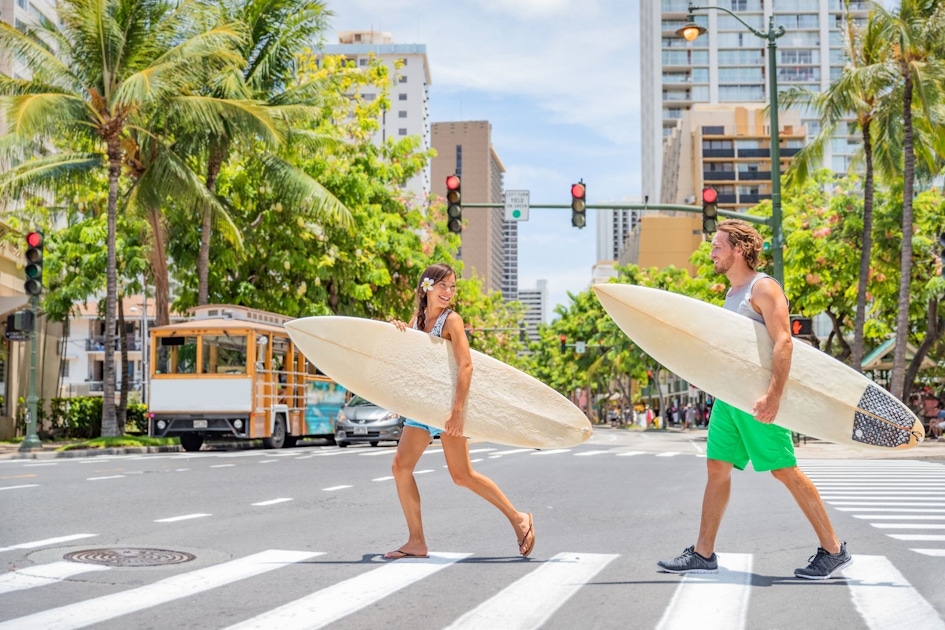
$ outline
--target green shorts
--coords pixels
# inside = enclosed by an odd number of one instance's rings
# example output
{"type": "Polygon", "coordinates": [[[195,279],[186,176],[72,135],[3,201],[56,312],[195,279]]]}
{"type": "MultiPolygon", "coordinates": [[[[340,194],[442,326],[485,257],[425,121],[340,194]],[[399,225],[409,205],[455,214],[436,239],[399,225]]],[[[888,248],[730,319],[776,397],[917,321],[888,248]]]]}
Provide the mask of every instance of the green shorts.
{"type": "Polygon", "coordinates": [[[752,415],[735,408],[721,400],[716,400],[711,411],[707,442],[707,458],[731,463],[740,470],[744,470],[747,463],[751,461],[753,469],[760,472],[792,467],[797,464],[790,430],[773,424],[764,424],[756,421],[752,415]]]}

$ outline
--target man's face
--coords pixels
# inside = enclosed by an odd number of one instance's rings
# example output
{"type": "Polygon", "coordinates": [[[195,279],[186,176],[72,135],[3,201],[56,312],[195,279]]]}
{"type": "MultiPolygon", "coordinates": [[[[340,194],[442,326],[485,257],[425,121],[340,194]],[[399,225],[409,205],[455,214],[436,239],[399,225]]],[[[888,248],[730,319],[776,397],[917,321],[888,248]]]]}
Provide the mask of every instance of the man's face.
{"type": "Polygon", "coordinates": [[[729,243],[728,234],[719,230],[713,237],[710,257],[714,264],[714,268],[717,273],[726,274],[735,263],[736,257],[740,255],[739,251],[729,243]]]}

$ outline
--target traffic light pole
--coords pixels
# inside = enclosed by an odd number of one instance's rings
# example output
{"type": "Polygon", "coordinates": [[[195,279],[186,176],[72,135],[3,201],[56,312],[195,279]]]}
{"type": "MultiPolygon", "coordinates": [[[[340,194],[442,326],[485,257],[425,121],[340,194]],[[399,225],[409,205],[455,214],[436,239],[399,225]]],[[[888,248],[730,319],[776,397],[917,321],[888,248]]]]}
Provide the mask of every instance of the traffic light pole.
{"type": "MultiPolygon", "coordinates": [[[[701,206],[677,204],[636,204],[620,203],[618,204],[587,204],[585,208],[592,209],[635,210],[646,211],[650,210],[659,211],[675,211],[702,214],[701,206]]],[[[750,223],[769,226],[774,231],[772,219],[738,212],[719,209],[718,214],[723,217],[740,219],[750,223]]],[[[463,208],[505,208],[503,203],[464,203],[463,208]]],[[[529,208],[552,209],[571,209],[571,204],[529,204],[529,208]]]]}
{"type": "MultiPolygon", "coordinates": [[[[26,435],[20,446],[19,451],[28,451],[43,448],[37,433],[37,405],[38,399],[35,393],[36,358],[37,350],[37,334],[35,322],[39,318],[34,318],[34,329],[30,333],[30,366],[28,380],[26,435]]],[[[37,296],[31,296],[29,300],[31,309],[34,314],[38,312],[39,300],[37,296]]]]}

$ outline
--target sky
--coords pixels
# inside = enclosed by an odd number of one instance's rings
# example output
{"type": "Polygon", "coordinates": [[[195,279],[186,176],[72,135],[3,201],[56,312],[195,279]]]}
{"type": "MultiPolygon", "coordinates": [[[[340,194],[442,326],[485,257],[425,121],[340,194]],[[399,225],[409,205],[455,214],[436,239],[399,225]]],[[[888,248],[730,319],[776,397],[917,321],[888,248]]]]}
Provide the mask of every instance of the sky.
{"type": "MultiPolygon", "coordinates": [[[[431,77],[430,93],[430,122],[486,120],[492,124],[492,144],[507,170],[503,179],[506,190],[529,189],[531,204],[570,204],[570,184],[584,178],[588,204],[617,202],[640,194],[640,133],[639,0],[326,0],[332,15],[326,43],[337,43],[337,31],[374,30],[390,32],[395,44],[425,44],[431,77]]],[[[519,288],[534,288],[540,278],[548,281],[549,315],[557,304],[569,305],[568,292],[577,293],[588,288],[596,256],[596,214],[589,209],[586,229],[571,228],[569,209],[531,209],[529,220],[519,224],[519,288]]]]}

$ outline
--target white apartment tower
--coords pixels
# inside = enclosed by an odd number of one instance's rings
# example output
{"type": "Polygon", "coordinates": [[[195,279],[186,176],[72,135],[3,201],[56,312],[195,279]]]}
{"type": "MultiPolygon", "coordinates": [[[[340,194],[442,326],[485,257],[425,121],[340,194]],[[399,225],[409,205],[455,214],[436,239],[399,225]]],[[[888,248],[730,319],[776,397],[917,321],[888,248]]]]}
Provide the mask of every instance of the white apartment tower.
{"type": "Polygon", "coordinates": [[[519,288],[518,293],[518,300],[525,305],[527,310],[524,315],[527,336],[530,341],[539,341],[540,339],[537,329],[539,325],[546,323],[548,307],[548,303],[547,280],[540,279],[536,283],[536,288],[532,289],[527,289],[519,288]]]}
{"type": "Polygon", "coordinates": [[[602,262],[618,260],[629,236],[640,220],[640,210],[625,210],[603,209],[597,211],[597,260],[602,262]]]}
{"type": "MultiPolygon", "coordinates": [[[[730,15],[718,9],[701,10],[695,14],[695,21],[708,31],[690,44],[675,33],[687,20],[689,0],[652,0],[641,2],[642,150],[642,194],[649,197],[651,203],[664,202],[661,198],[663,138],[671,134],[678,120],[694,104],[770,103],[767,40],[756,36],[730,15]]],[[[776,28],[783,25],[787,33],[777,40],[777,79],[779,92],[795,86],[822,92],[840,75],[844,63],[843,30],[847,17],[844,0],[704,0],[698,5],[723,7],[733,12],[758,31],[767,32],[770,18],[776,28]]],[[[858,144],[856,138],[843,136],[831,142],[824,165],[838,172],[846,172],[858,144]]],[[[868,14],[868,4],[859,0],[850,0],[851,17],[861,24],[868,14]]],[[[815,136],[820,128],[816,115],[800,111],[809,138],[815,136]]]]}
{"type": "MultiPolygon", "coordinates": [[[[340,31],[338,44],[321,46],[319,53],[329,55],[342,55],[354,61],[360,67],[368,67],[372,55],[386,63],[393,83],[390,90],[391,110],[384,112],[379,129],[374,137],[374,143],[379,144],[390,138],[401,138],[415,135],[421,138],[420,150],[427,151],[431,145],[429,118],[429,87],[431,83],[430,71],[424,44],[394,44],[390,32],[366,31],[340,31]],[[399,61],[400,67],[394,68],[399,61]]],[[[426,169],[407,183],[407,191],[422,200],[431,192],[430,168],[428,164],[426,169]]],[[[366,100],[371,100],[378,96],[367,89],[361,92],[366,100]]]]}

